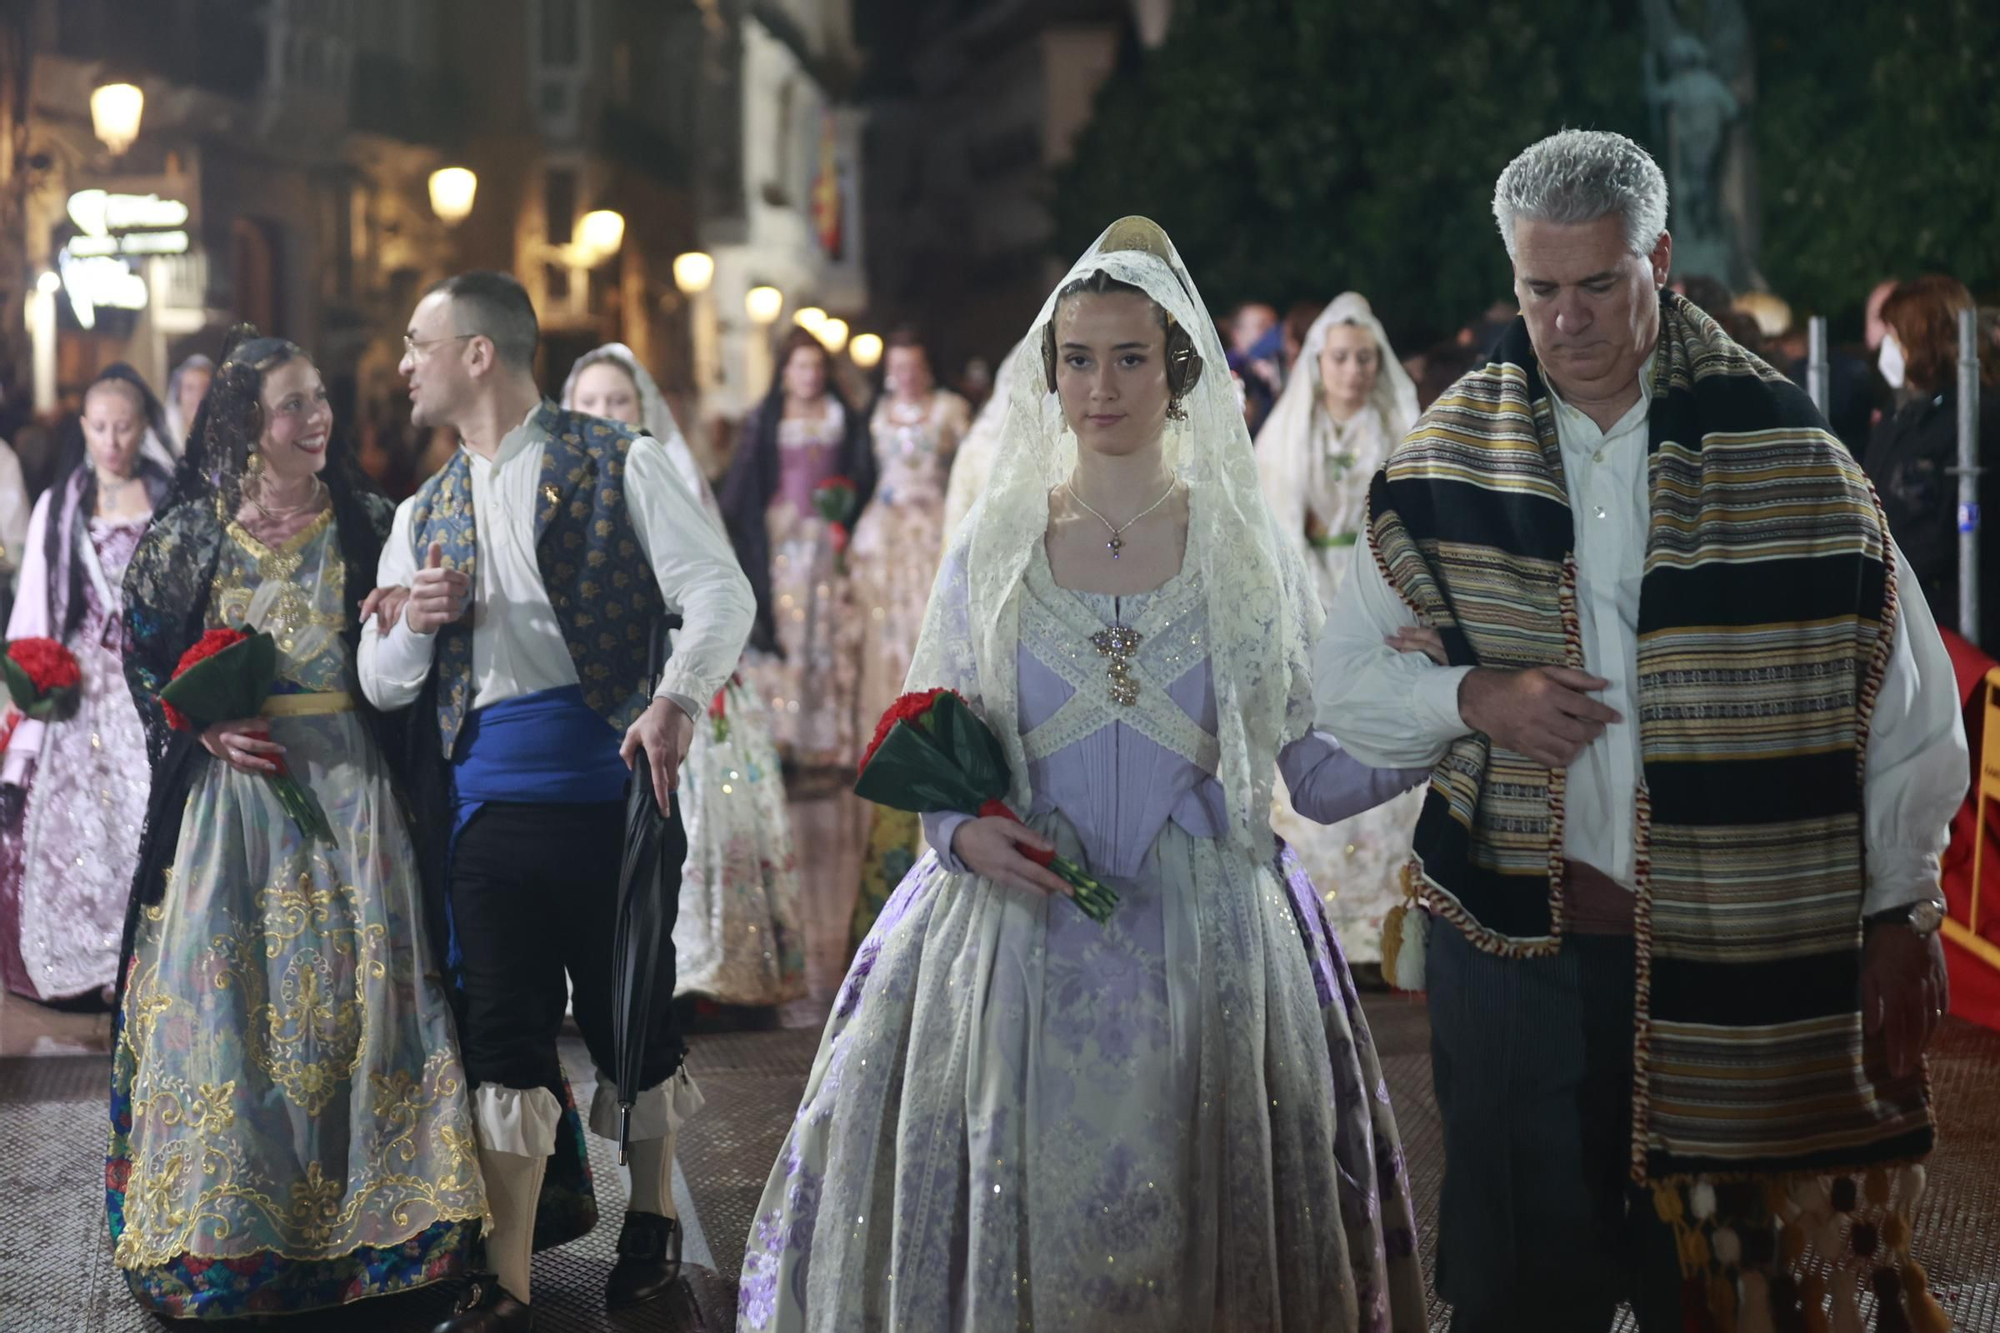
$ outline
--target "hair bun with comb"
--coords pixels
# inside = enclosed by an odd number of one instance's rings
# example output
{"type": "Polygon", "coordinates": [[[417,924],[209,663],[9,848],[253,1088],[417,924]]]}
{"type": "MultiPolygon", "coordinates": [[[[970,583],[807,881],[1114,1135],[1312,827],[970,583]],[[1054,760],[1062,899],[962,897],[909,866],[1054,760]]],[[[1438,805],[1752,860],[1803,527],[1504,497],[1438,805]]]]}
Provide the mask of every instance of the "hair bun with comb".
{"type": "Polygon", "coordinates": [[[1163,228],[1151,219],[1138,215],[1130,215],[1115,222],[1107,229],[1101,248],[1104,252],[1133,251],[1151,254],[1171,264],[1173,256],[1172,245],[1163,228]]]}

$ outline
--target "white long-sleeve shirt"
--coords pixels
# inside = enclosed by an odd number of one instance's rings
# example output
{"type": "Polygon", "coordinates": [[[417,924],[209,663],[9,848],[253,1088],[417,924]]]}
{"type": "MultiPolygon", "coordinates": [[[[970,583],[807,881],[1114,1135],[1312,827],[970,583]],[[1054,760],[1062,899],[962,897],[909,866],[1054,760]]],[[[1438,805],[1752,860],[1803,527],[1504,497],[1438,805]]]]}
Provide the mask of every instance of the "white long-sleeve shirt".
{"type": "MultiPolygon", "coordinates": [[[[1578,619],[1586,671],[1611,682],[1598,698],[1624,717],[1589,744],[1567,770],[1564,855],[1599,869],[1628,888],[1635,886],[1635,799],[1642,771],[1637,703],[1639,593],[1650,514],[1647,480],[1647,425],[1651,361],[1639,377],[1648,394],[1607,431],[1551,392],[1568,497],[1575,520],[1578,619]]],[[[1941,852],[1969,779],[1967,750],[1951,664],[1916,580],[1899,580],[1899,613],[1890,661],[1871,720],[1864,772],[1864,827],[1868,874],[1864,915],[1937,895],[1941,852]]],[[[1363,542],[1354,549],[1352,569],[1334,599],[1314,661],[1318,722],[1365,762],[1390,768],[1436,763],[1450,743],[1471,730],[1458,711],[1458,687],[1471,667],[1440,667],[1419,653],[1396,654],[1383,637],[1411,623],[1412,615],[1363,542]]]]}
{"type": "MultiPolygon", "coordinates": [[[[580,683],[540,572],[535,553],[535,514],[546,438],[532,414],[504,438],[493,460],[467,450],[476,527],[475,585],[472,598],[474,709],[521,695],[580,683]]],[[[680,476],[660,442],[645,436],[634,442],[626,457],[624,492],[633,527],[667,605],[684,619],[656,691],[697,720],[735,668],[755,615],[752,592],[726,539],[680,476]]],[[[364,694],[379,708],[404,707],[415,701],[432,666],[436,634],[416,634],[401,617],[385,636],[370,618],[363,629],[357,669],[364,694]]],[[[378,586],[409,586],[424,560],[411,534],[412,500],[399,506],[379,563],[378,586]]]]}

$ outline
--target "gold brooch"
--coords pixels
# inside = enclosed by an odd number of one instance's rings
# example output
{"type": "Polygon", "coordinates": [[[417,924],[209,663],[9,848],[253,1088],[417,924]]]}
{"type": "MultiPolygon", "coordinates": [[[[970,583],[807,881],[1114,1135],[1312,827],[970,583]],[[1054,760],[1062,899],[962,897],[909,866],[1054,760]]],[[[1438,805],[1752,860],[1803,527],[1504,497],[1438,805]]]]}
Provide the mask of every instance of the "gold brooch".
{"type": "Polygon", "coordinates": [[[1100,655],[1108,659],[1107,674],[1110,683],[1109,692],[1114,702],[1122,706],[1130,706],[1136,702],[1139,694],[1139,683],[1131,674],[1130,661],[1142,640],[1142,636],[1128,626],[1111,626],[1092,635],[1090,641],[1100,655]]]}

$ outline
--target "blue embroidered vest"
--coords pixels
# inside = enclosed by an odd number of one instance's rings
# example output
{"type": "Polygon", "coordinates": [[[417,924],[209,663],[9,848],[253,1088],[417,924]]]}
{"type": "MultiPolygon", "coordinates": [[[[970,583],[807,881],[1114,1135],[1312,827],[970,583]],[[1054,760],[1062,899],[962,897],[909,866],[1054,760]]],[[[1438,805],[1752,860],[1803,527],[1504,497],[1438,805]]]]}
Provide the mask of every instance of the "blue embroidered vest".
{"type": "MultiPolygon", "coordinates": [[[[534,423],[546,435],[534,529],[538,567],[589,707],[620,732],[636,720],[650,701],[649,638],[664,614],[664,603],[624,501],[625,457],[639,433],[621,424],[560,409],[544,401],[534,423]]],[[[462,449],[420,488],[413,500],[411,531],[414,548],[421,553],[434,541],[442,546],[445,566],[476,577],[476,532],[469,459],[462,449]]],[[[434,669],[438,672],[437,719],[445,755],[450,758],[473,697],[472,631],[469,619],[438,630],[434,669]]]]}

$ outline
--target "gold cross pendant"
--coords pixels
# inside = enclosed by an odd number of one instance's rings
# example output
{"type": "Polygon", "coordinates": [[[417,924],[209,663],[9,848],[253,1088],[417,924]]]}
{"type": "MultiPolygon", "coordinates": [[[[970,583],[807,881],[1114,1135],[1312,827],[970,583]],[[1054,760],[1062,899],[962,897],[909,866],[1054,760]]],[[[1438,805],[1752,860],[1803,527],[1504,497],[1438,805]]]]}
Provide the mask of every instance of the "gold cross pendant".
{"type": "Polygon", "coordinates": [[[1109,691],[1113,701],[1122,706],[1130,706],[1136,702],[1139,694],[1139,683],[1131,673],[1130,661],[1143,637],[1129,627],[1113,626],[1092,634],[1090,641],[1100,655],[1108,659],[1107,675],[1110,682],[1109,691]]]}

